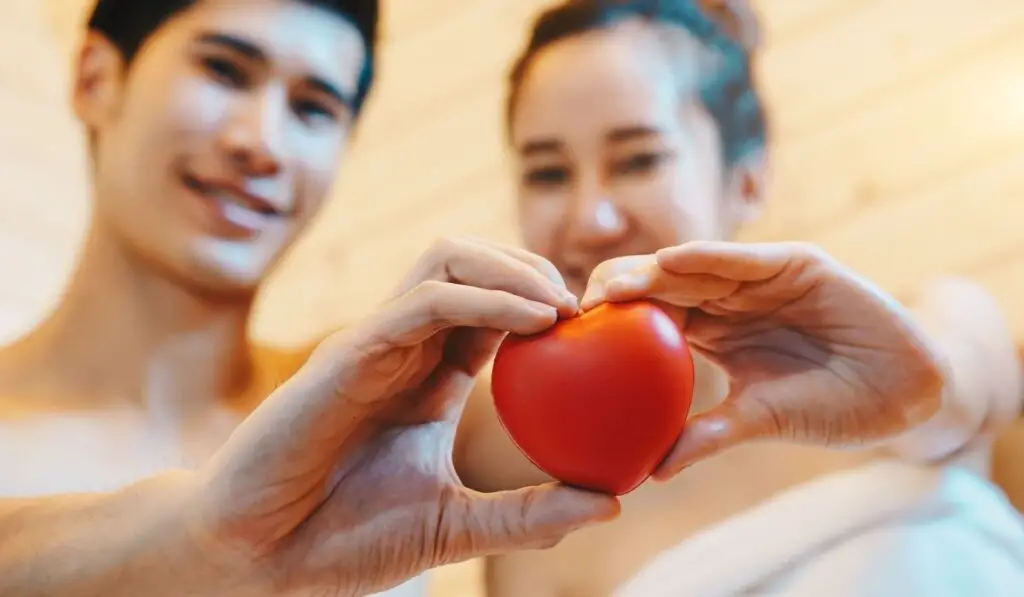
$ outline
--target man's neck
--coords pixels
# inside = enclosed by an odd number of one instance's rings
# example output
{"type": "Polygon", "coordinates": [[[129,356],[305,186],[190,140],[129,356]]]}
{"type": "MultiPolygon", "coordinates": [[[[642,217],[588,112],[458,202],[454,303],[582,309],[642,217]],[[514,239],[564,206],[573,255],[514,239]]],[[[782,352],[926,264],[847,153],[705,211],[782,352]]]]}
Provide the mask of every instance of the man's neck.
{"type": "Polygon", "coordinates": [[[234,300],[217,300],[194,292],[145,264],[98,226],[92,230],[64,297],[50,317],[8,351],[18,370],[16,377],[43,395],[87,401],[119,404],[132,403],[184,417],[208,411],[212,401],[242,398],[252,382],[254,365],[246,334],[252,303],[251,297],[234,300]]]}

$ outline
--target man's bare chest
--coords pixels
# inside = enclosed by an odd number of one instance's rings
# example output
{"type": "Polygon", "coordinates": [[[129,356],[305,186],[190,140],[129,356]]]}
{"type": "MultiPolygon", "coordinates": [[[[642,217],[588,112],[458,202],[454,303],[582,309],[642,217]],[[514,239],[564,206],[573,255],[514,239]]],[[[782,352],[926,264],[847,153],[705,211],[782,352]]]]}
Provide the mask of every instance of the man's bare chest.
{"type": "MultiPolygon", "coordinates": [[[[85,415],[67,413],[0,419],[0,497],[23,497],[62,493],[112,491],[166,470],[199,467],[222,445],[238,422],[228,418],[216,419],[186,431],[172,426],[155,424],[150,418],[133,413],[107,413],[85,415]]],[[[423,597],[427,589],[427,577],[417,577],[392,590],[380,593],[380,597],[423,597]]]]}
{"type": "Polygon", "coordinates": [[[186,426],[157,421],[146,412],[102,412],[34,413],[0,420],[0,495],[10,497],[72,492],[110,491],[166,470],[199,467],[224,443],[238,421],[227,418],[186,426]]]}

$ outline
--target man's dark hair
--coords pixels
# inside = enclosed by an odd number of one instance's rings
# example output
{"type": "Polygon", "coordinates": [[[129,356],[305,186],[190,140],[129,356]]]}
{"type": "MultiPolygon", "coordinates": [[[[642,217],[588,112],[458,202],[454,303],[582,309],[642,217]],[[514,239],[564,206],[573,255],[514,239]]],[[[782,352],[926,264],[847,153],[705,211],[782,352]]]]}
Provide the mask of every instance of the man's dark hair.
{"type": "MultiPolygon", "coordinates": [[[[88,22],[88,28],[103,35],[120,50],[126,63],[130,64],[145,41],[169,19],[194,5],[197,0],[98,0],[88,22]]],[[[296,0],[334,12],[350,21],[358,30],[364,41],[366,56],[360,77],[355,102],[356,111],[361,108],[372,87],[378,37],[379,0],[296,0]]]]}
{"type": "Polygon", "coordinates": [[[633,19],[682,28],[719,58],[716,68],[699,83],[699,97],[716,122],[722,140],[725,163],[733,165],[754,151],[762,149],[767,141],[767,128],[763,106],[753,79],[751,60],[752,49],[757,45],[757,20],[745,5],[745,0],[566,0],[560,4],[539,14],[532,25],[529,42],[510,72],[506,111],[506,124],[510,125],[522,83],[535,56],[542,50],[555,42],[593,31],[610,28],[621,22],[633,19]]]}

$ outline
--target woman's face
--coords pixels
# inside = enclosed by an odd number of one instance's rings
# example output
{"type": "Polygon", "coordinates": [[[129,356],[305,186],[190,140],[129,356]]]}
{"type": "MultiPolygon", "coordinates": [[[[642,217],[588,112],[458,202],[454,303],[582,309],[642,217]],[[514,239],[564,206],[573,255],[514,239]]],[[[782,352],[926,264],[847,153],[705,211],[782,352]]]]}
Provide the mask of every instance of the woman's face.
{"type": "MultiPolygon", "coordinates": [[[[535,56],[523,80],[510,127],[519,173],[518,212],[523,239],[527,248],[550,259],[559,268],[573,293],[581,294],[594,267],[612,257],[647,253],[692,240],[729,238],[738,222],[732,204],[732,188],[747,188],[732,183],[733,173],[725,174],[716,124],[696,98],[695,85],[702,52],[690,37],[669,45],[665,30],[635,21],[555,42],[535,56]]],[[[672,31],[673,37],[683,38],[684,32],[672,31]]]]}

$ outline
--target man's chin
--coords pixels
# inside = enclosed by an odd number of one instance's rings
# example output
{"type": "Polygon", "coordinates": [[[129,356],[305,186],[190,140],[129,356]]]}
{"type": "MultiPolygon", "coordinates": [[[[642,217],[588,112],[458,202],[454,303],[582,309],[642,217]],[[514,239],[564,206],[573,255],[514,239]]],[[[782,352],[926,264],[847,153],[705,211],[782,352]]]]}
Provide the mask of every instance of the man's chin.
{"type": "Polygon", "coordinates": [[[251,301],[260,287],[266,276],[266,269],[251,256],[214,254],[207,252],[196,252],[188,259],[178,263],[171,273],[176,283],[192,293],[206,297],[210,300],[228,302],[251,301]]]}

